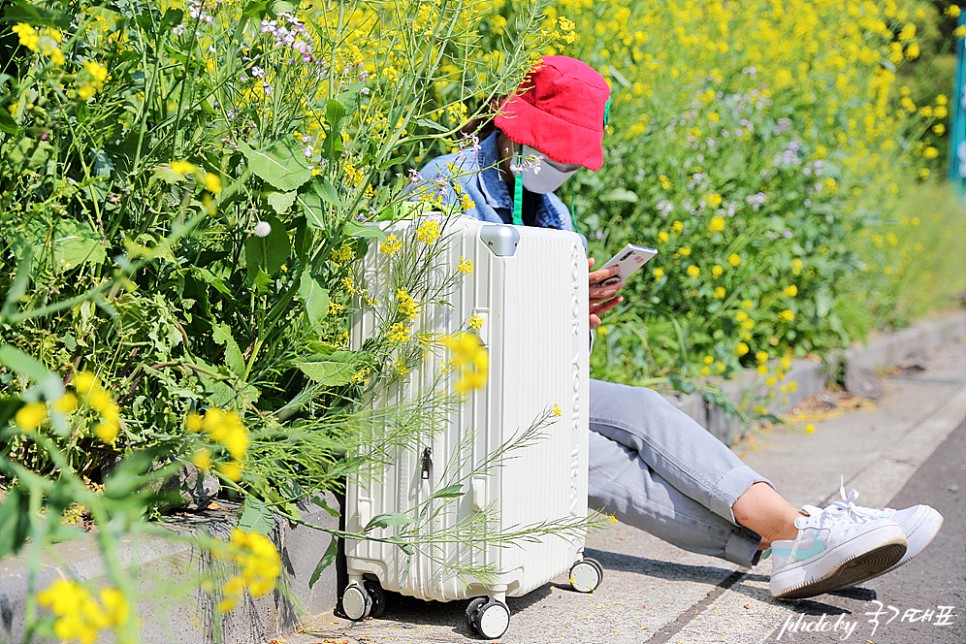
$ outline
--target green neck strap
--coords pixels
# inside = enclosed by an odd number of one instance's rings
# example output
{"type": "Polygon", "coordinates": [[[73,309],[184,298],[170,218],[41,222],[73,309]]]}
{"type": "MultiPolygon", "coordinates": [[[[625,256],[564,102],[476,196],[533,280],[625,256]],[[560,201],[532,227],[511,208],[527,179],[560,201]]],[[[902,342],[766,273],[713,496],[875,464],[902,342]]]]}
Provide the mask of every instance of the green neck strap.
{"type": "Polygon", "coordinates": [[[523,192],[522,169],[522,157],[518,152],[515,156],[515,167],[517,168],[515,172],[513,208],[513,225],[523,226],[522,210],[523,192]]]}

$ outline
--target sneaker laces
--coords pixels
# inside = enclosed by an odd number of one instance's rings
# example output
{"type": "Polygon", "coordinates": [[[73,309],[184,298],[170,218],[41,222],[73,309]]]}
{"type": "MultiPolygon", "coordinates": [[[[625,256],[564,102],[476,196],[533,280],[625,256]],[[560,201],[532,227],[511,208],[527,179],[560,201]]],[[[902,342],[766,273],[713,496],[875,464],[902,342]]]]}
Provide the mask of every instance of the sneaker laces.
{"type": "Polygon", "coordinates": [[[840,479],[840,494],[841,500],[834,501],[824,510],[820,510],[814,506],[804,506],[805,510],[810,513],[814,510],[818,510],[822,512],[830,510],[836,513],[841,513],[856,522],[862,522],[884,518],[889,509],[879,509],[856,505],[855,501],[859,498],[858,490],[852,489],[847,493],[844,486],[844,475],[840,479]]]}

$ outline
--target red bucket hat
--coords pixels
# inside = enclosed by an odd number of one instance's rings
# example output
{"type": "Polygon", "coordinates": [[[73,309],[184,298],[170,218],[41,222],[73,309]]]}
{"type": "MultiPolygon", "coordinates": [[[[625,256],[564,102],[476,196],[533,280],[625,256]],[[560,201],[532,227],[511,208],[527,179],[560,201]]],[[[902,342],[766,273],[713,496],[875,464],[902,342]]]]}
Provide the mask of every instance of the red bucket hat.
{"type": "Polygon", "coordinates": [[[515,94],[506,99],[494,120],[495,125],[512,141],[535,148],[555,162],[562,164],[578,164],[595,172],[603,166],[602,144],[604,129],[605,109],[610,93],[609,86],[601,75],[584,62],[566,56],[546,56],[530,72],[515,94]]]}

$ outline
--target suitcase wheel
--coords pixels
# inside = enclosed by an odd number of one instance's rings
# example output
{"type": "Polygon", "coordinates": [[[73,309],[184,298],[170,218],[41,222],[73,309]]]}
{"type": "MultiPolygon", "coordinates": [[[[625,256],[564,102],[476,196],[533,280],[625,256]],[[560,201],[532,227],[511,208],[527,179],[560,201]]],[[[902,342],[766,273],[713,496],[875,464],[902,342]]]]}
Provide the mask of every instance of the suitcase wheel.
{"type": "Polygon", "coordinates": [[[386,607],[386,596],[378,581],[368,579],[364,581],[364,586],[371,602],[371,608],[369,612],[370,616],[377,618],[381,616],[384,612],[386,607]]]}
{"type": "Polygon", "coordinates": [[[371,613],[373,602],[368,593],[357,583],[353,582],[347,587],[342,596],[342,607],[343,611],[348,618],[354,621],[358,621],[363,619],[371,613]]]}
{"type": "Polygon", "coordinates": [[[508,629],[510,618],[509,608],[503,602],[483,597],[471,599],[466,611],[468,624],[473,632],[485,639],[496,639],[501,637],[508,629]]]}
{"type": "Polygon", "coordinates": [[[603,571],[601,565],[593,559],[586,558],[575,563],[570,570],[570,583],[576,592],[587,593],[593,592],[601,583],[603,576],[603,571]]]}

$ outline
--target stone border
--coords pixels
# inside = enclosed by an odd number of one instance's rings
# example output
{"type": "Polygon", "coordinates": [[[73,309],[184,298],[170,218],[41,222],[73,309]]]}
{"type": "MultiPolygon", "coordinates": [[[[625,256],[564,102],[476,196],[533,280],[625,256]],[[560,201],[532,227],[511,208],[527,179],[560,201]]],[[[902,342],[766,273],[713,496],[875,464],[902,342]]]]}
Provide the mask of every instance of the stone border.
{"type": "MultiPolygon", "coordinates": [[[[139,591],[162,594],[140,606],[145,643],[170,644],[178,643],[205,644],[216,641],[211,618],[214,612],[211,599],[199,590],[188,590],[200,571],[217,569],[218,564],[192,546],[158,538],[146,538],[135,543],[129,540],[120,554],[122,561],[141,570],[139,591]]],[[[224,616],[221,626],[224,640],[236,644],[258,644],[297,628],[301,616],[325,613],[337,606],[340,577],[337,565],[329,566],[311,590],[307,582],[329,541],[321,532],[279,520],[271,535],[282,556],[285,591],[255,600],[247,597],[245,605],[224,616]]],[[[914,367],[931,350],[966,338],[966,312],[958,311],[892,334],[877,334],[867,342],[834,355],[824,364],[816,360],[795,360],[785,379],[799,385],[781,401],[772,401],[770,410],[780,415],[809,397],[819,394],[842,373],[848,390],[866,396],[881,390],[877,376],[897,365],[914,367]]],[[[28,581],[23,555],[0,561],[0,644],[22,641],[28,581]]],[[[98,584],[104,581],[104,568],[91,539],[64,543],[58,550],[60,562],[45,562],[35,579],[34,588],[43,588],[56,578],[70,577],[98,584]]],[[[689,395],[669,394],[665,397],[729,445],[746,429],[738,418],[696,392],[689,395]]],[[[767,392],[762,377],[750,371],[735,380],[720,383],[723,392],[737,401],[762,400],[767,392]]],[[[210,510],[185,518],[184,530],[204,529],[213,534],[228,536],[233,525],[233,512],[210,510]]],[[[304,513],[306,522],[334,529],[339,527],[339,520],[312,505],[304,513]]],[[[331,507],[342,508],[338,498],[326,495],[331,507]]]]}

